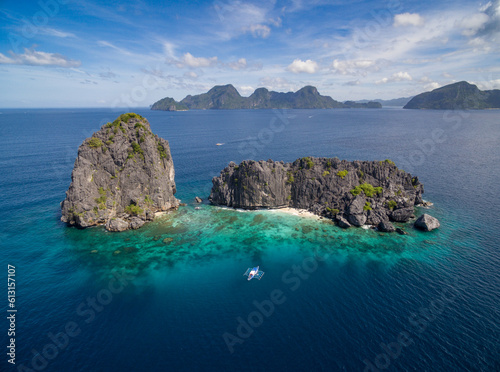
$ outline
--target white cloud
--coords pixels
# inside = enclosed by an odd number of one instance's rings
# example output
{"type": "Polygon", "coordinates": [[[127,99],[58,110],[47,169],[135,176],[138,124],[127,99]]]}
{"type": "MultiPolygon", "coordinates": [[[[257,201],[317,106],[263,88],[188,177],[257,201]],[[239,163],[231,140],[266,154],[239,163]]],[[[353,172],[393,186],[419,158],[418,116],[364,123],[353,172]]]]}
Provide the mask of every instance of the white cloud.
{"type": "Polygon", "coordinates": [[[417,13],[401,13],[403,14],[398,14],[394,16],[394,21],[393,25],[396,27],[403,26],[419,26],[423,24],[424,22],[423,18],[417,13]]]}
{"type": "Polygon", "coordinates": [[[63,38],[72,37],[76,37],[76,35],[72,33],[58,30],[51,28],[40,28],[39,30],[40,34],[58,37],[63,38]]]}
{"type": "Polygon", "coordinates": [[[188,71],[184,73],[184,77],[188,78],[189,79],[196,79],[198,78],[198,74],[197,74],[193,71],[188,71]]]}
{"type": "Polygon", "coordinates": [[[342,75],[358,75],[365,76],[370,71],[377,71],[380,69],[380,65],[383,61],[370,60],[366,59],[354,60],[341,60],[335,59],[332,64],[333,71],[342,75]]]}
{"type": "Polygon", "coordinates": [[[270,26],[281,27],[281,18],[273,18],[274,1],[262,2],[259,5],[237,0],[233,1],[222,2],[216,1],[214,7],[218,19],[212,27],[212,30],[222,38],[228,40],[246,33],[251,33],[254,37],[267,38],[270,34],[271,30],[270,26]]]}
{"type": "Polygon", "coordinates": [[[51,53],[43,52],[32,50],[25,48],[23,54],[16,54],[12,52],[10,53],[10,57],[5,56],[4,54],[0,53],[0,64],[28,65],[35,66],[52,66],[68,68],[77,67],[81,66],[81,62],[77,60],[72,60],[66,57],[56,53],[51,53]]]}
{"type": "Polygon", "coordinates": [[[409,81],[413,80],[411,76],[408,72],[399,72],[392,74],[390,78],[385,77],[375,83],[379,84],[385,84],[391,82],[409,81]]]}
{"type": "Polygon", "coordinates": [[[249,32],[255,37],[267,38],[270,34],[271,30],[269,26],[261,24],[253,24],[246,28],[245,31],[249,32]]]}
{"type": "Polygon", "coordinates": [[[176,46],[172,43],[168,42],[164,42],[162,43],[164,51],[167,56],[171,58],[175,58],[175,50],[176,46]]]}
{"type": "Polygon", "coordinates": [[[231,69],[236,70],[241,70],[246,68],[247,66],[247,62],[245,58],[240,58],[238,61],[234,62],[230,62],[228,65],[231,69]]]}
{"type": "Polygon", "coordinates": [[[432,82],[423,86],[425,91],[430,91],[438,88],[442,86],[438,83],[436,82],[432,82]]]}
{"type": "Polygon", "coordinates": [[[240,86],[238,90],[243,94],[241,95],[247,96],[254,92],[255,89],[251,86],[240,86]]]}
{"type": "Polygon", "coordinates": [[[463,18],[458,22],[457,26],[463,29],[462,34],[465,36],[472,36],[476,35],[478,31],[484,28],[486,24],[490,21],[490,17],[484,13],[478,13],[471,15],[469,15],[463,18]]]}
{"type": "Polygon", "coordinates": [[[295,91],[301,88],[300,87],[300,86],[291,82],[284,78],[278,77],[270,77],[268,76],[261,79],[260,78],[260,82],[259,86],[260,86],[264,87],[270,90],[283,91],[295,91]]]}
{"type": "Polygon", "coordinates": [[[317,72],[319,68],[318,64],[316,62],[309,59],[305,61],[303,61],[299,59],[295,59],[287,68],[287,70],[292,72],[295,73],[307,73],[312,74],[317,72]]]}
{"type": "Polygon", "coordinates": [[[478,82],[477,85],[481,90],[485,90],[500,89],[500,79],[494,79],[488,81],[478,82]]]}
{"type": "Polygon", "coordinates": [[[181,60],[177,61],[176,63],[179,68],[185,67],[186,66],[195,68],[202,67],[210,67],[217,64],[218,59],[216,56],[209,58],[199,57],[195,57],[191,54],[188,52],[189,53],[185,53],[181,60]]]}
{"type": "Polygon", "coordinates": [[[104,47],[108,47],[117,51],[123,54],[128,56],[132,56],[133,54],[127,50],[122,48],[118,47],[111,43],[103,40],[99,40],[97,43],[99,46],[104,47]]]}

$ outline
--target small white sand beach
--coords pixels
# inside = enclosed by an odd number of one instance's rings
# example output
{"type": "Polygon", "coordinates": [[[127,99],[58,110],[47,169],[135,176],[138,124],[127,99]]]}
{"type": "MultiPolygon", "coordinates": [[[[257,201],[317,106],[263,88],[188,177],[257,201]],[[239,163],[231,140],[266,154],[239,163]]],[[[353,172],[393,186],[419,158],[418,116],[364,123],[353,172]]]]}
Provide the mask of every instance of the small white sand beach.
{"type": "Polygon", "coordinates": [[[272,209],[267,210],[271,212],[284,213],[302,217],[311,218],[319,220],[320,218],[321,217],[309,211],[303,209],[299,209],[287,207],[282,208],[272,209]]]}

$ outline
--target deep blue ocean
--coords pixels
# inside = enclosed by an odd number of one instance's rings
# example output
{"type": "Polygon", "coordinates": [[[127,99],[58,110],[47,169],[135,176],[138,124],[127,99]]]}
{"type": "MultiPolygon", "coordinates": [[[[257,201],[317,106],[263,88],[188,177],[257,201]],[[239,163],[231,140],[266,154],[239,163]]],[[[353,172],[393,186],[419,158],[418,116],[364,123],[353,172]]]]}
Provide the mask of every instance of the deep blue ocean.
{"type": "Polygon", "coordinates": [[[424,111],[383,108],[378,110],[260,110],[161,112],[148,110],[62,109],[0,110],[0,223],[2,294],[1,371],[383,371],[500,371],[500,111],[424,111]],[[212,179],[231,161],[270,159],[291,161],[304,156],[338,157],[349,160],[393,160],[398,167],[417,176],[425,187],[424,198],[435,205],[415,212],[431,214],[440,220],[441,228],[426,234],[404,225],[408,235],[384,234],[365,228],[340,229],[329,222],[272,211],[237,211],[204,204],[195,211],[194,196],[207,199],[212,179]],[[176,171],[177,197],[188,204],[136,231],[109,234],[101,227],[79,230],[60,223],[60,203],[64,198],[79,145],[102,125],[131,110],[148,118],[153,132],[169,141],[176,171]],[[15,365],[8,363],[8,328],[7,265],[15,266],[16,292],[15,365]],[[247,281],[242,274],[256,264],[266,273],[261,280],[247,281]]]}

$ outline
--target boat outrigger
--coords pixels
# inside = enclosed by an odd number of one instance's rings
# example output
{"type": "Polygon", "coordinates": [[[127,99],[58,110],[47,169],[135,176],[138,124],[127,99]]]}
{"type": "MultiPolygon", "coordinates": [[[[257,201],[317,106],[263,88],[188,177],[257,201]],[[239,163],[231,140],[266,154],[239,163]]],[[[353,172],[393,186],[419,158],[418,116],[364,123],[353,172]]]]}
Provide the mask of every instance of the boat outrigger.
{"type": "Polygon", "coordinates": [[[252,268],[248,268],[246,272],[242,275],[247,276],[248,276],[248,279],[246,280],[250,280],[254,278],[260,280],[264,274],[264,272],[260,270],[259,271],[259,266],[252,268]]]}

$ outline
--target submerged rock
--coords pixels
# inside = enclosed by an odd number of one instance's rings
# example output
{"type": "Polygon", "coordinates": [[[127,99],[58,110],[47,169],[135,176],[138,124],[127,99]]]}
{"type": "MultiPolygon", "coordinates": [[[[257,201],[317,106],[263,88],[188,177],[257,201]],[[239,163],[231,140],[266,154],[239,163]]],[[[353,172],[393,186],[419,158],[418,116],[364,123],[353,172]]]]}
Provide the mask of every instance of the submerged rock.
{"type": "Polygon", "coordinates": [[[396,228],[395,232],[396,231],[399,235],[408,235],[408,233],[402,229],[400,228],[396,228]]]}
{"type": "Polygon", "coordinates": [[[197,196],[195,198],[196,203],[201,203],[204,201],[202,199],[197,196]]]}
{"type": "Polygon", "coordinates": [[[102,126],[91,138],[87,138],[79,148],[72,175],[72,181],[62,204],[62,221],[82,228],[102,224],[110,231],[121,231],[142,226],[141,222],[153,220],[155,212],[164,211],[178,207],[179,202],[174,196],[176,189],[174,179],[175,173],[168,142],[152,133],[148,121],[140,115],[129,113],[120,116],[113,122],[102,126]]]}
{"type": "Polygon", "coordinates": [[[423,186],[416,177],[397,168],[393,161],[348,161],[335,158],[321,158],[305,157],[290,163],[271,161],[244,161],[238,165],[232,162],[216,177],[212,179],[213,185],[209,199],[213,204],[246,209],[289,207],[308,210],[318,215],[335,219],[341,227],[360,226],[367,224],[377,225],[383,221],[407,222],[413,215],[414,206],[422,202],[423,186]]]}
{"type": "Polygon", "coordinates": [[[427,214],[423,214],[415,221],[414,225],[415,227],[425,231],[431,231],[435,229],[440,227],[440,223],[439,223],[438,219],[427,214]]]}
{"type": "Polygon", "coordinates": [[[377,226],[378,230],[382,232],[395,232],[396,230],[396,229],[392,223],[388,221],[381,221],[377,226]]]}

